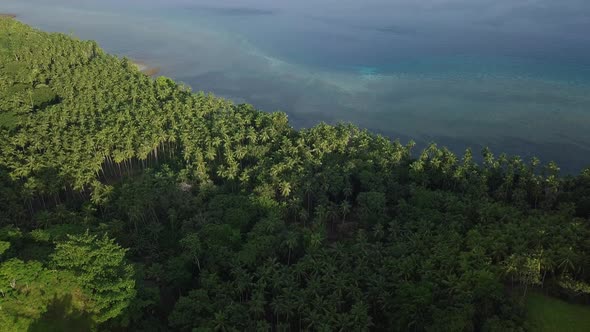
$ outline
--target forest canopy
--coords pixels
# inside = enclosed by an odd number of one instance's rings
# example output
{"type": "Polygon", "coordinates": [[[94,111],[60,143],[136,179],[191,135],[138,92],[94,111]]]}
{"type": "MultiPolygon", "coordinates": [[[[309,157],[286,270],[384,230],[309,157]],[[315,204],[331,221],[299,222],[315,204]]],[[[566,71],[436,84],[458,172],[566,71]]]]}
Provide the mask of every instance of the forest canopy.
{"type": "Polygon", "coordinates": [[[532,288],[575,303],[590,303],[590,168],[574,176],[560,176],[559,165],[483,151],[480,164],[469,149],[461,156],[435,144],[416,152],[412,142],[404,144],[347,124],[329,125],[323,123],[308,129],[292,129],[285,113],[267,113],[200,92],[196,93],[166,77],[151,78],[140,72],[130,60],[105,54],[95,42],[77,40],[65,35],[38,31],[10,18],[0,18],[0,331],[296,331],[301,330],[324,331],[521,331],[530,329],[522,302],[532,288]]]}

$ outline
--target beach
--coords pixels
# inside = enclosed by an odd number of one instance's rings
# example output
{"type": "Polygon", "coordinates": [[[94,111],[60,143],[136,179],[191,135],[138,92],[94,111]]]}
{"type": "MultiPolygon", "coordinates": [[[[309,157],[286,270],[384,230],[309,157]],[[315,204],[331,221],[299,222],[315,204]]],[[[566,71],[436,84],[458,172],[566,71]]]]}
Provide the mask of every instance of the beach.
{"type": "Polygon", "coordinates": [[[144,62],[136,60],[131,60],[131,62],[135,65],[138,70],[145,74],[149,76],[153,76],[157,75],[160,71],[160,67],[152,67],[148,65],[144,62]]]}

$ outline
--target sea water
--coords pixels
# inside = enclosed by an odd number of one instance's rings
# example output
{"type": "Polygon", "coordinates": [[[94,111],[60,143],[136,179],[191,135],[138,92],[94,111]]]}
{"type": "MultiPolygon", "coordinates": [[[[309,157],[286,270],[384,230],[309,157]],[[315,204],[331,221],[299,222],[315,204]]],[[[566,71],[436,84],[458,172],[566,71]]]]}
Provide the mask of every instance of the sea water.
{"type": "Polygon", "coordinates": [[[1,0],[0,11],[14,13],[24,22],[44,30],[65,32],[80,38],[96,40],[109,52],[135,59],[161,69],[160,73],[189,84],[195,90],[204,90],[240,102],[247,102],[267,111],[284,110],[296,127],[308,127],[323,121],[331,123],[350,122],[384,135],[404,141],[412,139],[423,145],[433,141],[459,152],[468,147],[478,150],[488,145],[493,151],[557,161],[565,172],[575,172],[590,165],[590,33],[590,3],[583,0],[550,1],[468,0],[181,0],[1,0]]]}

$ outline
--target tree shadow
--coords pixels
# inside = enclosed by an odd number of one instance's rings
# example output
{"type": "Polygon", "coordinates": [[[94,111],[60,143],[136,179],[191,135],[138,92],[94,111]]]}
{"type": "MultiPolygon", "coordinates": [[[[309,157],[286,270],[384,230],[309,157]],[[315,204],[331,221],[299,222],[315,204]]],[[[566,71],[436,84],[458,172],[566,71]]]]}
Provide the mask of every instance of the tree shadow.
{"type": "Polygon", "coordinates": [[[49,305],[45,314],[31,325],[28,330],[30,332],[51,332],[74,331],[79,332],[94,331],[96,325],[89,314],[78,309],[72,304],[72,294],[61,297],[55,297],[49,305]]]}

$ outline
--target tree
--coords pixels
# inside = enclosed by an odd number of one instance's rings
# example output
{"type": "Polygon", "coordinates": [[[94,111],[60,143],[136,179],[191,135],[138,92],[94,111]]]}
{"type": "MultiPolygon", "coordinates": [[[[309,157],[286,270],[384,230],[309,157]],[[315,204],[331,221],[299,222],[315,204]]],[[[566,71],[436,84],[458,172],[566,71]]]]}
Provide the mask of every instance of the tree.
{"type": "Polygon", "coordinates": [[[105,235],[101,237],[87,233],[77,236],[69,235],[68,240],[57,244],[55,252],[52,256],[51,265],[58,269],[72,273],[79,282],[87,300],[88,311],[92,312],[96,322],[102,323],[118,316],[125,311],[136,294],[133,268],[125,259],[126,251],[105,235]]]}
{"type": "Polygon", "coordinates": [[[351,206],[349,202],[345,200],[343,201],[342,201],[339,208],[342,216],[342,223],[345,223],[347,214],[350,212],[351,208],[351,206]]]}
{"type": "Polygon", "coordinates": [[[291,260],[291,256],[292,250],[293,250],[297,247],[299,239],[298,233],[294,231],[291,231],[287,232],[286,237],[284,241],[284,245],[287,247],[288,251],[288,256],[287,265],[290,265],[291,260]]]}
{"type": "Polygon", "coordinates": [[[200,258],[202,254],[202,250],[201,243],[199,236],[195,233],[191,233],[184,237],[180,242],[181,246],[186,250],[185,253],[190,256],[194,263],[197,264],[198,270],[201,271],[200,258]]]}
{"type": "Polygon", "coordinates": [[[517,280],[524,286],[524,291],[523,296],[526,296],[528,286],[540,285],[542,281],[541,270],[541,258],[534,256],[512,254],[505,263],[505,273],[510,275],[512,281],[517,280]]]}
{"type": "MultiPolygon", "coordinates": [[[[25,262],[15,258],[0,264],[0,312],[0,330],[7,331],[28,331],[34,322],[41,319],[55,298],[60,299],[68,295],[80,298],[76,293],[78,285],[73,276],[62,271],[52,271],[45,268],[40,262],[35,261],[25,262]]],[[[75,307],[77,301],[72,301],[75,307]]]]}
{"type": "Polygon", "coordinates": [[[373,225],[384,221],[386,216],[385,212],[386,206],[386,199],[385,194],[378,192],[362,192],[357,196],[358,211],[359,217],[362,223],[366,225],[373,225]]]}

